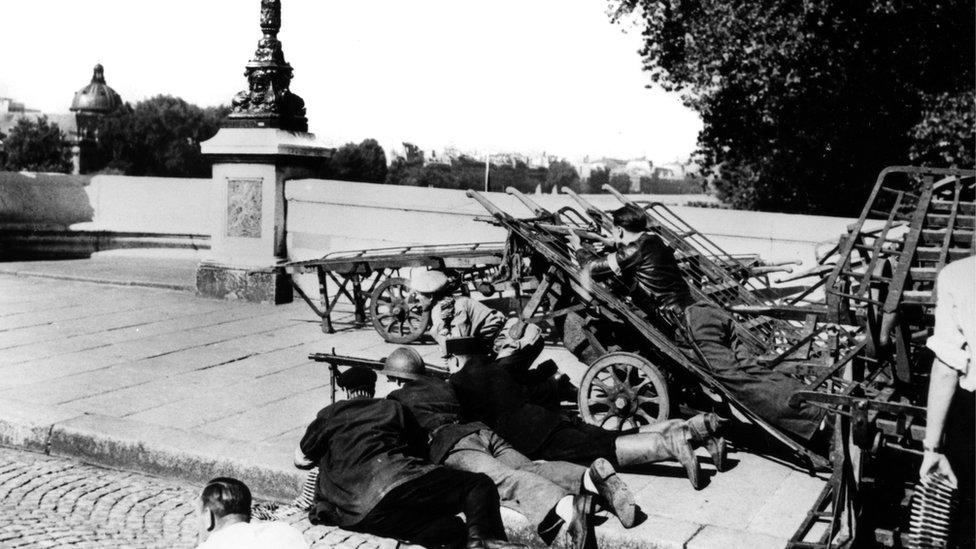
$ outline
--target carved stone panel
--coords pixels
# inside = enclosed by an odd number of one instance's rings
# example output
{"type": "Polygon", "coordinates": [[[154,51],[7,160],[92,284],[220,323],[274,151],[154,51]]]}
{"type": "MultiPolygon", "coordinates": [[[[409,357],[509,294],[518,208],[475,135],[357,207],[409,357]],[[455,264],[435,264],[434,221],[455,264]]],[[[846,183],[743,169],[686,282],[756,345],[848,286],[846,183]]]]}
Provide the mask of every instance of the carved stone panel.
{"type": "Polygon", "coordinates": [[[227,236],[232,237],[261,238],[262,178],[237,178],[227,180],[228,184],[227,203],[227,236]]]}

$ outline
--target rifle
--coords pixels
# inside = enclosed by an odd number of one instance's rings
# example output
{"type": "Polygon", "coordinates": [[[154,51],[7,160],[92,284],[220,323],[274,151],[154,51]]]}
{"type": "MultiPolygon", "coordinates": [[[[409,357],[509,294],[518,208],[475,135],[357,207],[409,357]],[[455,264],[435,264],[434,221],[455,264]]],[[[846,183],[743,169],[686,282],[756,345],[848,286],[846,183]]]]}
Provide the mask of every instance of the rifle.
{"type": "MultiPolygon", "coordinates": [[[[332,353],[312,353],[307,357],[311,360],[318,362],[324,362],[329,365],[331,380],[331,402],[335,404],[336,398],[336,379],[340,373],[338,369],[340,365],[345,367],[360,366],[370,368],[376,371],[381,371],[384,369],[386,358],[375,360],[336,354],[333,348],[332,353]]],[[[450,373],[446,368],[425,363],[425,368],[427,375],[445,380],[449,377],[450,373]]]]}

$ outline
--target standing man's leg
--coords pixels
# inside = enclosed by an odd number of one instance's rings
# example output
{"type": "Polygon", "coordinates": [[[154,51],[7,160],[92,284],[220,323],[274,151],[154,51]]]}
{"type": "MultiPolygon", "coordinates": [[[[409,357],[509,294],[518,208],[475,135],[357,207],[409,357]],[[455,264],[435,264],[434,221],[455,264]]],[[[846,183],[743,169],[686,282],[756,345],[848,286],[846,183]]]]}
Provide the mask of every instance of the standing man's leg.
{"type": "Polygon", "coordinates": [[[795,407],[790,405],[789,400],[794,393],[805,388],[801,382],[782,373],[759,366],[744,350],[744,344],[736,339],[734,324],[731,317],[723,311],[711,305],[693,304],[685,310],[685,319],[691,336],[714,376],[753,412],[780,428],[808,440],[814,435],[824,416],[825,411],[808,403],[795,407]]]}

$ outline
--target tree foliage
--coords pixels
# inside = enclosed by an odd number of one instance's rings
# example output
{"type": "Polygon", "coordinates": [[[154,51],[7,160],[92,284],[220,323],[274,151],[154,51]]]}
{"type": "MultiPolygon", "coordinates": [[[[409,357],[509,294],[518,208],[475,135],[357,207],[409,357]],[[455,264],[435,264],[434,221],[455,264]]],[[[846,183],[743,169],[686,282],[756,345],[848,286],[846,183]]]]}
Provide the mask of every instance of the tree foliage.
{"type": "Polygon", "coordinates": [[[610,176],[609,185],[618,191],[618,192],[626,194],[631,192],[631,185],[632,181],[630,176],[624,173],[615,173],[610,176]]]}
{"type": "Polygon", "coordinates": [[[210,164],[200,153],[200,143],[212,137],[219,128],[220,121],[230,110],[225,106],[202,108],[187,102],[180,98],[164,95],[159,95],[139,102],[133,107],[128,103],[100,120],[98,128],[99,141],[98,152],[100,167],[130,175],[138,175],[172,177],[210,177],[210,164]]]}
{"type": "Polygon", "coordinates": [[[578,192],[580,189],[580,178],[578,173],[574,166],[565,160],[557,160],[549,165],[545,183],[542,188],[543,192],[551,192],[562,187],[566,187],[578,192]]]}
{"type": "Polygon", "coordinates": [[[583,186],[582,192],[590,194],[596,194],[605,192],[602,186],[610,184],[610,168],[598,168],[591,171],[583,186]]]}
{"type": "Polygon", "coordinates": [[[387,164],[385,152],[375,139],[367,139],[358,144],[348,143],[337,150],[329,162],[328,177],[341,180],[377,183],[383,183],[387,177],[387,164]]]}
{"type": "Polygon", "coordinates": [[[643,65],[653,81],[667,90],[681,92],[685,104],[701,115],[704,125],[698,139],[698,161],[713,178],[721,198],[738,207],[850,215],[860,207],[878,171],[887,165],[918,161],[972,168],[974,158],[973,102],[976,26],[972,0],[943,0],[935,3],[894,0],[610,0],[616,18],[637,15],[643,30],[643,65]]]}
{"type": "Polygon", "coordinates": [[[11,171],[27,171],[68,173],[72,170],[71,153],[64,134],[56,123],[49,122],[47,118],[43,116],[36,119],[21,117],[3,140],[3,151],[0,155],[0,169],[11,171]]]}

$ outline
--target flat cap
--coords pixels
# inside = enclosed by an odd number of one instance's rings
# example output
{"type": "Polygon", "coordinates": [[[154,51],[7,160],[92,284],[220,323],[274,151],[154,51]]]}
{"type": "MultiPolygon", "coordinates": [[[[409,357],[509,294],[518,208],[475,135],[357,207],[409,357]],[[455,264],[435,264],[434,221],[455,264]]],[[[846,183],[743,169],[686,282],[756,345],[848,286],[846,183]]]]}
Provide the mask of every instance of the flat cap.
{"type": "Polygon", "coordinates": [[[423,293],[435,293],[445,288],[448,284],[449,280],[446,274],[442,272],[433,270],[413,270],[409,284],[412,291],[423,293]]]}

